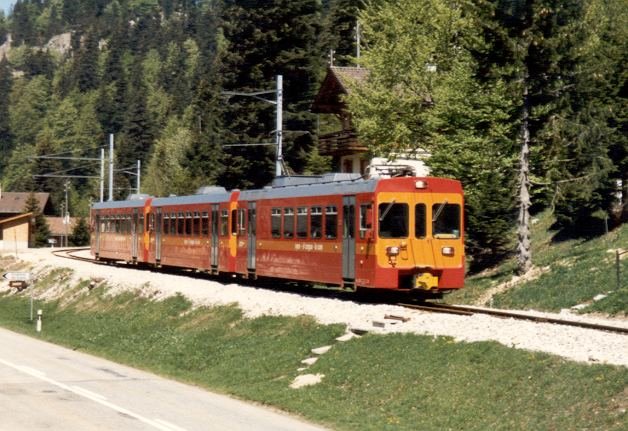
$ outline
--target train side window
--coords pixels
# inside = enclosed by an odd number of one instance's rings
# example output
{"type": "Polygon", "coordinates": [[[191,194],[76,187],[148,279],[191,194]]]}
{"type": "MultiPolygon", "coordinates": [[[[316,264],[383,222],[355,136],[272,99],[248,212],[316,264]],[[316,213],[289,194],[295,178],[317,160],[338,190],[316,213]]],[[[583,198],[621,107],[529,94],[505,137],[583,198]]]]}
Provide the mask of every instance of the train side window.
{"type": "Polygon", "coordinates": [[[165,213],[163,217],[163,231],[164,235],[169,235],[170,233],[170,217],[169,213],[165,213]]]}
{"type": "Polygon", "coordinates": [[[186,223],[185,234],[189,236],[190,235],[192,235],[193,223],[193,216],[191,212],[186,212],[186,223]]]}
{"type": "Polygon", "coordinates": [[[221,209],[220,228],[220,236],[226,236],[228,233],[228,228],[229,224],[228,221],[229,217],[229,213],[227,209],[223,209],[222,211],[221,209]]]}
{"type": "Polygon", "coordinates": [[[198,212],[194,212],[193,217],[194,217],[193,222],[193,230],[192,234],[195,236],[199,236],[201,231],[201,222],[200,213],[198,212]]]}
{"type": "Polygon", "coordinates": [[[307,212],[308,214],[307,208],[303,207],[301,208],[297,208],[297,223],[296,236],[299,238],[307,238],[307,212]]]}
{"type": "Polygon", "coordinates": [[[378,208],[379,232],[379,236],[383,238],[404,238],[408,236],[408,205],[404,203],[397,203],[393,202],[381,203],[378,208]]]}
{"type": "Polygon", "coordinates": [[[317,239],[322,237],[322,207],[312,207],[310,211],[310,237],[313,239],[317,239]]]}
{"type": "Polygon", "coordinates": [[[446,202],[434,204],[432,207],[432,234],[434,238],[460,238],[461,216],[460,205],[454,204],[449,204],[446,202]]]}
{"type": "Polygon", "coordinates": [[[239,209],[238,210],[238,235],[245,235],[246,233],[246,210],[242,208],[241,208],[239,209]]]}
{"type": "Polygon", "coordinates": [[[207,236],[209,232],[209,217],[208,212],[202,212],[201,225],[201,235],[203,236],[207,236]]]}
{"type": "Polygon", "coordinates": [[[177,222],[177,235],[181,236],[184,234],[185,228],[185,220],[183,211],[178,213],[177,222]]]}
{"type": "Polygon", "coordinates": [[[337,208],[334,206],[327,206],[325,210],[325,238],[329,239],[333,239],[337,238],[337,208]]]}
{"type": "Polygon", "coordinates": [[[238,234],[238,222],[237,211],[238,210],[235,209],[231,210],[231,234],[235,236],[238,234]]]}
{"type": "Polygon", "coordinates": [[[173,236],[177,234],[177,221],[176,214],[177,213],[173,212],[171,213],[170,214],[170,235],[174,235],[173,236]]]}
{"type": "Polygon", "coordinates": [[[280,238],[281,236],[281,209],[277,208],[272,208],[271,217],[271,234],[273,238],[280,238]]]}
{"type": "Polygon", "coordinates": [[[144,232],[144,216],[142,213],[139,217],[138,230],[138,234],[143,234],[144,232]]]}
{"type": "Polygon", "coordinates": [[[295,216],[293,208],[284,208],[283,225],[284,228],[283,233],[283,238],[293,238],[294,234],[295,216]]]}
{"type": "Polygon", "coordinates": [[[360,210],[359,217],[360,215],[359,226],[359,234],[361,239],[366,238],[368,229],[372,229],[372,221],[371,216],[372,218],[371,204],[360,204],[360,210]]]}
{"type": "Polygon", "coordinates": [[[154,213],[150,213],[149,216],[149,231],[154,231],[155,229],[155,215],[154,213]]]}
{"type": "Polygon", "coordinates": [[[416,238],[425,238],[427,233],[426,232],[426,204],[415,204],[415,234],[416,238]]]}

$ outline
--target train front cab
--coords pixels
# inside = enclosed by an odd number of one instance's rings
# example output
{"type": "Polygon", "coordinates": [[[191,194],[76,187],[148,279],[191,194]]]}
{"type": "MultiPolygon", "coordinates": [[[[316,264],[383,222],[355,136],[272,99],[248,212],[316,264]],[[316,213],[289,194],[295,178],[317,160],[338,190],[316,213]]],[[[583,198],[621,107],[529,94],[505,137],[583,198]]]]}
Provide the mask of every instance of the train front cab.
{"type": "Polygon", "coordinates": [[[373,287],[406,289],[439,294],[446,291],[463,287],[464,276],[463,201],[462,189],[457,181],[433,178],[417,179],[406,178],[397,180],[400,185],[404,180],[406,186],[388,190],[384,187],[376,193],[376,205],[375,216],[372,220],[374,232],[368,234],[376,236],[375,243],[376,266],[372,283],[373,287]]]}

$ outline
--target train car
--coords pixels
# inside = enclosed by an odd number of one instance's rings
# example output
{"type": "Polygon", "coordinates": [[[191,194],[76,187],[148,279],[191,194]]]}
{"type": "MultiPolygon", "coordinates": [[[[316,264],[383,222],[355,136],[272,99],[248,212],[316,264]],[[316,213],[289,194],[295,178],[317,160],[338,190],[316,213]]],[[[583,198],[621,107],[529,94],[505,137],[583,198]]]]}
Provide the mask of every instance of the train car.
{"type": "Polygon", "coordinates": [[[196,269],[216,274],[229,273],[248,278],[263,277],[334,286],[347,290],[366,289],[391,289],[421,292],[426,296],[439,296],[444,292],[464,287],[463,193],[459,181],[430,177],[362,178],[354,174],[329,174],[318,177],[280,177],[270,186],[260,190],[228,191],[219,187],[207,188],[192,196],[132,200],[94,204],[92,211],[92,252],[97,259],[196,269]],[[114,224],[121,215],[128,225],[119,229],[114,224]],[[113,216],[114,226],[108,224],[113,216]]]}

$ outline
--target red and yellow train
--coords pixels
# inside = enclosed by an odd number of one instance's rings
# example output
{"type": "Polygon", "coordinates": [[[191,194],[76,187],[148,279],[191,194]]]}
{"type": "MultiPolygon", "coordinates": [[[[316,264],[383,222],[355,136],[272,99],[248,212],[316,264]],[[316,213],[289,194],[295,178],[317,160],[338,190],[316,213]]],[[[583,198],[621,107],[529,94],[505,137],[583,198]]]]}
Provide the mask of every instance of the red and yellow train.
{"type": "Polygon", "coordinates": [[[229,273],[248,278],[264,277],[334,286],[349,290],[372,288],[379,289],[416,290],[427,296],[440,296],[445,292],[464,287],[463,195],[460,183],[451,179],[406,177],[365,179],[353,174],[330,174],[319,177],[280,177],[270,186],[260,190],[228,191],[221,187],[207,187],[195,195],[163,198],[147,197],[94,204],[91,211],[92,236],[91,249],[96,259],[169,267],[183,267],[216,274],[229,273]]]}

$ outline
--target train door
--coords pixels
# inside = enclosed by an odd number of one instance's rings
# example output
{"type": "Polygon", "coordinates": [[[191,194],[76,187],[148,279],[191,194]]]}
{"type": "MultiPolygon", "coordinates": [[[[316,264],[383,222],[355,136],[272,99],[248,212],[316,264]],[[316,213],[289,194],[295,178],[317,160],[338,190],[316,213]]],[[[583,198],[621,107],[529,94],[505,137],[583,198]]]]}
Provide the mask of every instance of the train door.
{"type": "Polygon", "coordinates": [[[355,208],[356,200],[355,196],[343,196],[343,215],[342,219],[343,227],[343,244],[342,248],[343,276],[343,287],[348,288],[352,288],[356,285],[354,284],[355,274],[355,208]]]}
{"type": "Polygon", "coordinates": [[[132,243],[131,247],[132,259],[135,263],[137,261],[138,253],[138,208],[134,208],[133,211],[131,223],[131,229],[132,243]]]}
{"type": "Polygon", "coordinates": [[[94,252],[96,259],[98,258],[100,250],[100,245],[101,223],[101,219],[100,212],[98,209],[95,213],[95,224],[93,228],[94,228],[94,252]]]}
{"type": "Polygon", "coordinates": [[[250,275],[254,276],[256,269],[256,202],[249,202],[248,207],[248,224],[247,228],[248,238],[247,263],[247,268],[250,275]]]}
{"type": "Polygon", "coordinates": [[[162,208],[157,208],[156,220],[155,233],[156,231],[155,244],[155,264],[159,264],[161,260],[162,230],[162,208]]]}
{"type": "Polygon", "coordinates": [[[210,253],[211,259],[210,258],[211,272],[217,275],[218,271],[218,261],[219,251],[218,247],[219,241],[218,237],[219,231],[219,204],[212,204],[211,215],[211,249],[210,253]]]}

